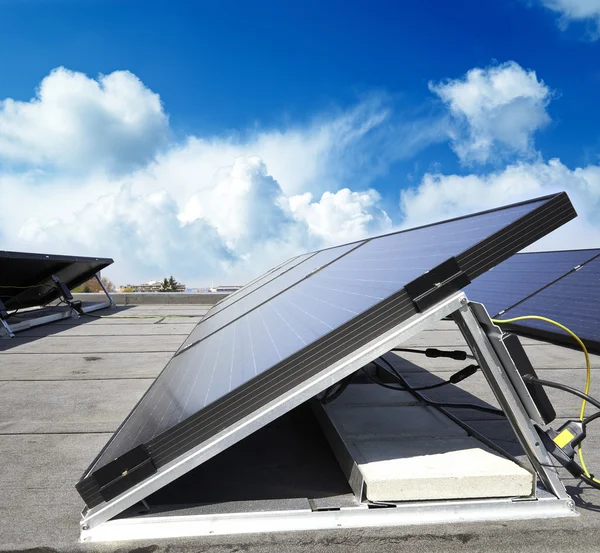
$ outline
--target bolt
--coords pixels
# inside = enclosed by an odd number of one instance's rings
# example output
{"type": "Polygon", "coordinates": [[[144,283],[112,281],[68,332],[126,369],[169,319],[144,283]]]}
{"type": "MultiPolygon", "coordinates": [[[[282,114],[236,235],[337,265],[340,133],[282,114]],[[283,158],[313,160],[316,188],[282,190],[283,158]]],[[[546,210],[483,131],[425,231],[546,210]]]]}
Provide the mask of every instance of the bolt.
{"type": "Polygon", "coordinates": [[[82,530],[86,531],[89,530],[89,525],[86,524],[82,526],[82,530]]]}
{"type": "Polygon", "coordinates": [[[575,505],[573,501],[568,501],[567,504],[568,507],[572,509],[576,506],[575,505]]]}
{"type": "Polygon", "coordinates": [[[463,297],[462,299],[461,297],[460,303],[464,305],[465,304],[467,303],[467,298],[463,297]]]}

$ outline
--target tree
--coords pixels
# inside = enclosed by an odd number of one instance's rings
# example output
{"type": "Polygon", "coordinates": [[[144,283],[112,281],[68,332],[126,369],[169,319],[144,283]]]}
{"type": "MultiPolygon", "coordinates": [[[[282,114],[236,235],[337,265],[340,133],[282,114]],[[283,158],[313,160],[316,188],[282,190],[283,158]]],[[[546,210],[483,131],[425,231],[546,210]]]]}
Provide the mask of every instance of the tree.
{"type": "MultiPolygon", "coordinates": [[[[74,289],[73,290],[74,293],[96,293],[103,292],[102,288],[96,278],[92,276],[92,278],[82,284],[74,289]]],[[[115,288],[114,284],[107,277],[102,277],[102,282],[108,291],[109,292],[114,292],[115,288]]]]}
{"type": "Polygon", "coordinates": [[[160,291],[163,292],[176,292],[177,290],[177,286],[179,283],[175,280],[173,276],[172,275],[168,278],[165,277],[161,285],[161,287],[160,291]]]}

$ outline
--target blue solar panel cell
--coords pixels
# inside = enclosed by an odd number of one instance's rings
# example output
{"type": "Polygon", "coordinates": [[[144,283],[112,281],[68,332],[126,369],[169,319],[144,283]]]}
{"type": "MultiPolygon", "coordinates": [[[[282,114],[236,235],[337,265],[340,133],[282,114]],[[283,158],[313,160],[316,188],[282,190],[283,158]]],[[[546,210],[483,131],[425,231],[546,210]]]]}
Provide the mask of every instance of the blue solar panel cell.
{"type": "Polygon", "coordinates": [[[581,250],[524,253],[516,255],[493,268],[464,289],[467,296],[470,300],[483,303],[492,317],[508,309],[590,259],[598,254],[600,250],[587,249],[581,250]]]}
{"type": "Polygon", "coordinates": [[[255,289],[235,302],[214,313],[209,312],[206,317],[192,332],[184,342],[183,349],[194,343],[207,337],[248,312],[306,278],[330,263],[331,263],[363,243],[350,244],[320,251],[282,272],[277,276],[262,286],[255,289]]]}
{"type": "MultiPolygon", "coordinates": [[[[567,275],[513,308],[505,312],[500,318],[505,319],[528,315],[539,315],[556,321],[567,327],[580,337],[587,345],[595,350],[600,349],[600,257],[596,257],[577,270],[567,275]]],[[[518,322],[515,327],[524,332],[540,333],[542,336],[561,340],[564,339],[573,344],[572,338],[555,326],[548,323],[536,320],[518,322]]]]}
{"type": "Polygon", "coordinates": [[[288,271],[317,253],[313,252],[291,258],[245,285],[240,289],[229,295],[212,307],[206,315],[206,319],[241,299],[267,284],[278,277],[283,273],[288,271]]]}

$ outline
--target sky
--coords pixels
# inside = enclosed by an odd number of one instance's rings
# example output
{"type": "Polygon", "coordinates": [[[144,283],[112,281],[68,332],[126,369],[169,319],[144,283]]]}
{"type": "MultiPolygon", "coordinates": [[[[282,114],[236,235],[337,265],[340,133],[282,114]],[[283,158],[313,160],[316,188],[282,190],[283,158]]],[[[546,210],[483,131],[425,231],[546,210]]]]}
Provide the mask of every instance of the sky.
{"type": "Polygon", "coordinates": [[[566,190],[580,217],[534,245],[534,249],[600,248],[600,0],[471,0],[403,2],[368,1],[220,2],[73,0],[0,0],[0,249],[112,257],[116,262],[104,273],[119,286],[172,276],[190,286],[243,283],[285,259],[302,252],[566,190]]]}

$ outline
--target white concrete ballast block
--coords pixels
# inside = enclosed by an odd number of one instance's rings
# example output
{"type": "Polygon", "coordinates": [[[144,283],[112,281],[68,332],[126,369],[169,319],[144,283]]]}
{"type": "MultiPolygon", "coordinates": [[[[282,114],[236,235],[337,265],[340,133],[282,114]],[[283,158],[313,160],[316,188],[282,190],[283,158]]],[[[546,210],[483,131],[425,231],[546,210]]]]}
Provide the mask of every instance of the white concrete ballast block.
{"type": "Polygon", "coordinates": [[[372,385],[350,385],[348,390],[333,403],[324,407],[326,414],[363,480],[367,499],[375,502],[396,501],[462,499],[505,497],[522,497],[531,495],[535,481],[533,474],[469,436],[462,428],[433,408],[422,405],[410,405],[407,397],[398,393],[400,401],[394,405],[385,389],[372,385]]]}

